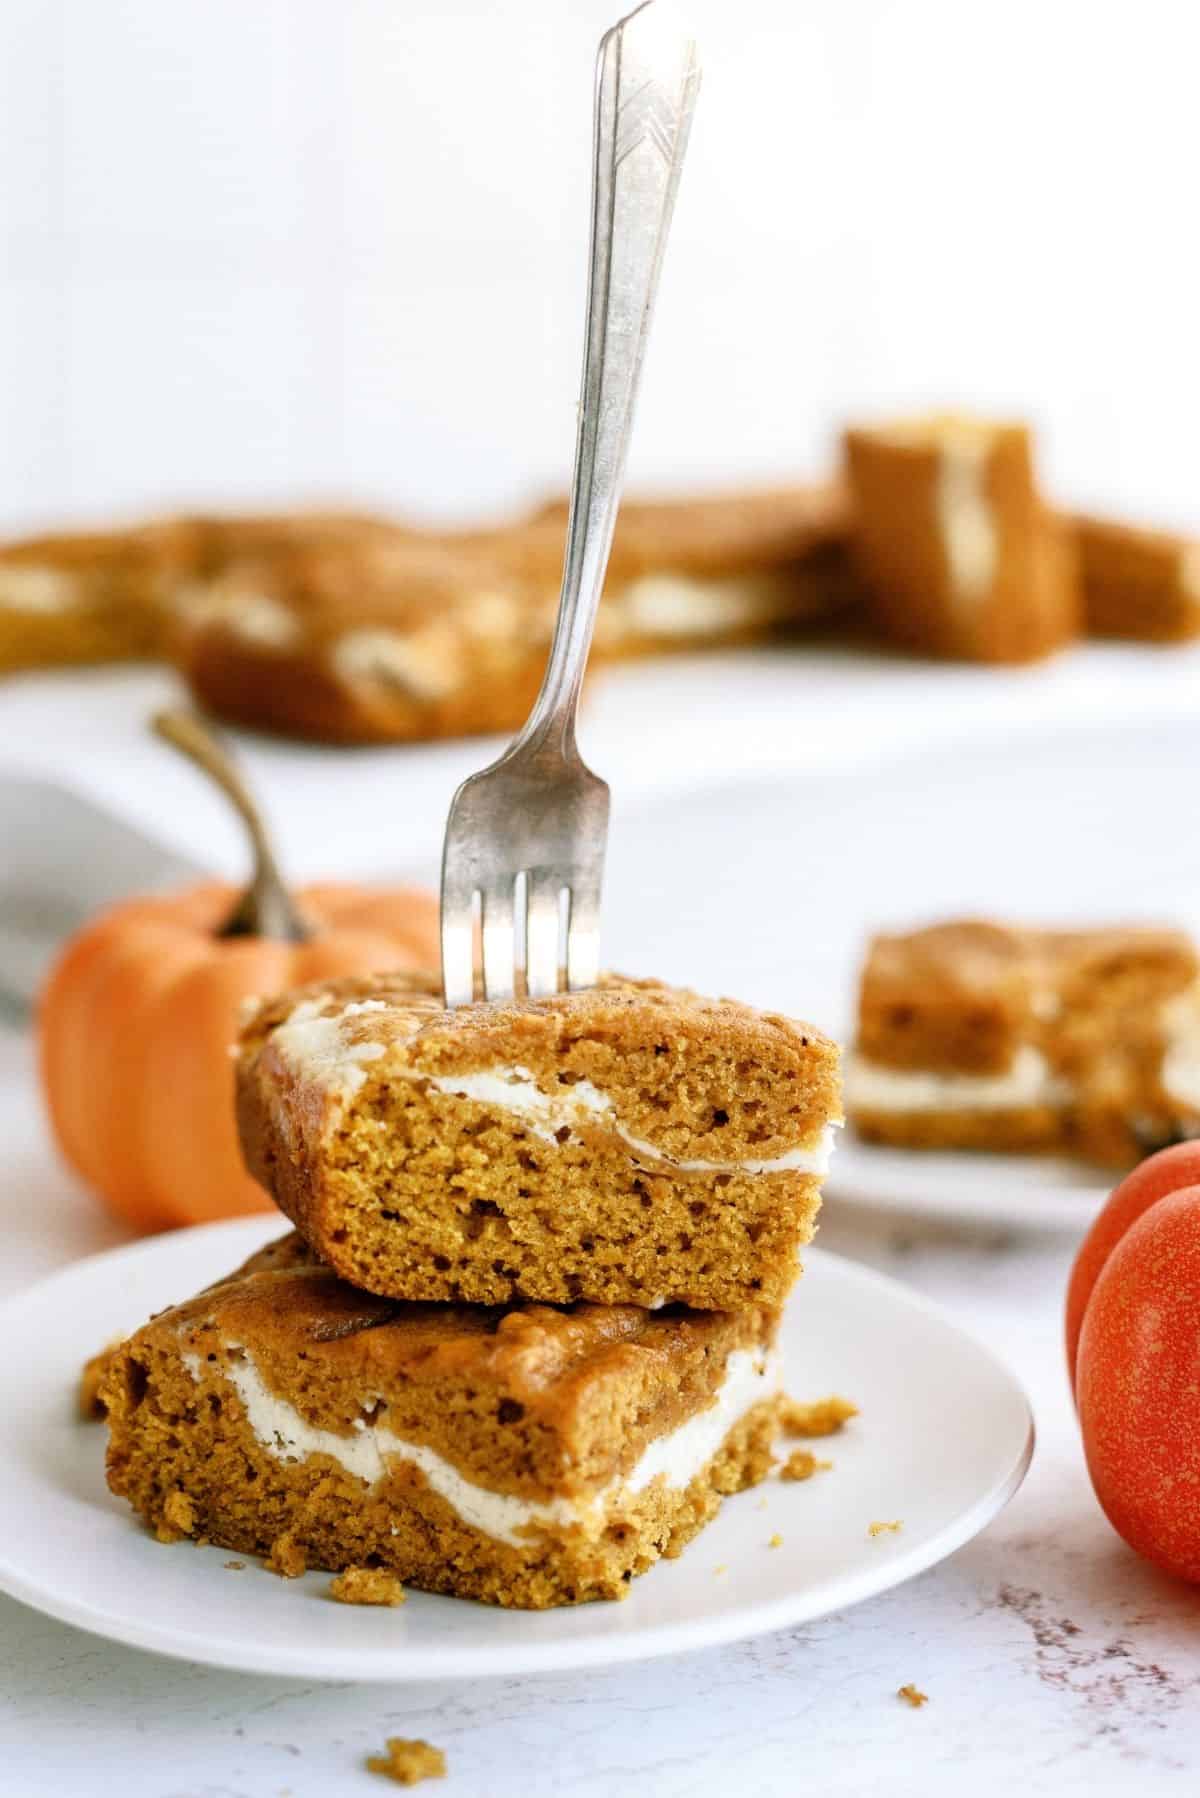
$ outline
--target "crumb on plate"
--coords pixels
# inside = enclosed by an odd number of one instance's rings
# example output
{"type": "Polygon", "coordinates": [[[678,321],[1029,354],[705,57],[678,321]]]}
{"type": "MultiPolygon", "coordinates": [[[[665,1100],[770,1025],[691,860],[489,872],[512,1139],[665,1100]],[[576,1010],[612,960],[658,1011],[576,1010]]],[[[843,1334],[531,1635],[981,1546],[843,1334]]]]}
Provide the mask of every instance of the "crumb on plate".
{"type": "Polygon", "coordinates": [[[768,1546],[772,1548],[777,1548],[783,1546],[783,1538],[781,1534],[776,1531],[769,1540],[768,1546]]]}
{"type": "Polygon", "coordinates": [[[191,1535],[195,1527],[196,1518],[194,1503],[188,1495],[179,1489],[168,1494],[163,1506],[162,1518],[155,1531],[156,1539],[163,1543],[172,1543],[191,1535]]]}
{"type": "Polygon", "coordinates": [[[868,1526],[867,1535],[873,1539],[888,1533],[899,1533],[903,1526],[901,1520],[872,1521],[868,1526]]]}
{"type": "Polygon", "coordinates": [[[780,1428],[783,1436],[815,1438],[838,1433],[849,1420],[859,1415],[859,1408],[849,1400],[835,1394],[807,1404],[785,1396],[780,1399],[779,1418],[780,1428]]]}
{"type": "Polygon", "coordinates": [[[284,1532],[272,1542],[266,1562],[267,1568],[281,1577],[291,1579],[301,1577],[307,1571],[307,1560],[303,1550],[291,1534],[284,1532]]]}
{"type": "Polygon", "coordinates": [[[929,1702],[929,1696],[912,1683],[907,1683],[898,1688],[897,1697],[905,1701],[913,1708],[920,1708],[929,1702]]]}
{"type": "Polygon", "coordinates": [[[377,1606],[398,1606],[405,1602],[405,1591],[400,1578],[385,1569],[351,1565],[330,1582],[329,1595],[336,1601],[347,1604],[377,1606]]]}
{"type": "Polygon", "coordinates": [[[402,1785],[413,1785],[427,1778],[445,1778],[446,1764],[444,1752],[420,1739],[411,1740],[396,1737],[386,1739],[386,1755],[368,1757],[366,1763],[368,1771],[389,1778],[402,1785]]]}
{"type": "Polygon", "coordinates": [[[244,1570],[246,1563],[240,1560],[232,1559],[227,1561],[223,1564],[226,1569],[231,1570],[244,1570]]]}
{"type": "Polygon", "coordinates": [[[779,1472],[779,1478],[784,1481],[795,1482],[806,1480],[812,1477],[815,1473],[832,1469],[833,1465],[832,1461],[820,1459],[809,1450],[797,1450],[792,1452],[781,1466],[779,1472]]]}

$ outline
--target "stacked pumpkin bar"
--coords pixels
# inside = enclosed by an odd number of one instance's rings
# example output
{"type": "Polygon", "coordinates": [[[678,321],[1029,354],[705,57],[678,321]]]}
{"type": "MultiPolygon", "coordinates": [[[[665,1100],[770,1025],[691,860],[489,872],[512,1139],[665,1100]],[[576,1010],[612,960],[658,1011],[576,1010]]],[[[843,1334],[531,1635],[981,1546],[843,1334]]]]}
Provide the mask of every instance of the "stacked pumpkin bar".
{"type": "Polygon", "coordinates": [[[784,1018],[648,982],[606,977],[595,990],[445,1011],[428,979],[397,976],[325,983],[262,1006],[245,1030],[238,1067],[239,1123],[249,1166],[297,1228],[230,1277],[150,1322],[116,1352],[103,1390],[111,1431],[109,1478],[159,1532],[196,1534],[241,1551],[267,1553],[282,1571],[370,1566],[427,1589],[528,1608],[624,1595],[630,1578],[683,1547],[732,1493],[766,1477],[779,1414],[772,1350],[780,1310],[813,1230],[833,1128],[840,1120],[837,1048],[817,1031],[784,1018]]]}

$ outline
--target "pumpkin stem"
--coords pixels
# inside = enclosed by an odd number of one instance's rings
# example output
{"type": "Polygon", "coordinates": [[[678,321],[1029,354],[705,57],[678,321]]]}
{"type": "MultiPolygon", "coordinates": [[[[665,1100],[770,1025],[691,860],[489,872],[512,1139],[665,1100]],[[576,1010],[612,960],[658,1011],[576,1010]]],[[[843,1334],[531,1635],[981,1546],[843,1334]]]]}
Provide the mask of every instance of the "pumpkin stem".
{"type": "Polygon", "coordinates": [[[215,935],[222,939],[240,936],[255,936],[284,941],[301,942],[308,940],[313,932],[301,915],[282,878],[263,819],[231,755],[198,715],[178,708],[158,712],[150,721],[155,734],[178,750],[213,781],[226,796],[247,828],[253,857],[253,876],[237,905],[215,935]]]}

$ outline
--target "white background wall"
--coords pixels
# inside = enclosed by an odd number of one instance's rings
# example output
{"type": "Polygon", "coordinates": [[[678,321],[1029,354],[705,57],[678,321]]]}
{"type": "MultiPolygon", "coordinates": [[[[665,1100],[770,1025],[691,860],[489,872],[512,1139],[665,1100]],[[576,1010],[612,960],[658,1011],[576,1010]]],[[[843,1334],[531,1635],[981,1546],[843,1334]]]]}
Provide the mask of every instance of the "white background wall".
{"type": "MultiPolygon", "coordinates": [[[[592,50],[617,0],[0,0],[0,524],[11,525],[166,503],[344,493],[462,513],[562,481],[571,452],[581,322],[592,50]]],[[[1200,162],[1200,5],[1175,0],[692,0],[707,72],[661,297],[632,466],[637,479],[661,483],[817,468],[846,412],[955,400],[1028,411],[1040,422],[1045,472],[1062,496],[1200,524],[1197,167],[1200,162]]]]}

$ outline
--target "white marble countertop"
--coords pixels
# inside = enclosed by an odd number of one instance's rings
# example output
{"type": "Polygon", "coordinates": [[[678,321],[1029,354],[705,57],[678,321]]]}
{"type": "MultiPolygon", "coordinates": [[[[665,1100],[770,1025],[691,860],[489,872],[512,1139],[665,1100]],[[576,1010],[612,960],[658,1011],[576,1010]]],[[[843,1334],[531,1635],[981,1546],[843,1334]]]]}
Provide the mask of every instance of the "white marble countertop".
{"type": "MultiPolygon", "coordinates": [[[[450,1779],[439,1790],[499,1798],[604,1798],[628,1789],[662,1798],[843,1793],[1113,1792],[1193,1789],[1200,1752],[1198,1597],[1158,1576],[1124,1549],[1098,1511],[1084,1472],[1062,1368],[1059,1311],[1073,1240],[904,1222],[830,1205],[821,1243],[894,1274],[937,1301],[1007,1360],[1032,1395],[1040,1436],[1032,1472],[1011,1507],[976,1541],[905,1588],[814,1625],[717,1650],[596,1673],[453,1685],[354,1688],[224,1674],[108,1645],[0,1597],[0,1795],[123,1793],[123,1798],[303,1798],[384,1790],[362,1767],[388,1734],[424,1736],[446,1750],[450,1779]],[[895,1696],[909,1680],[930,1695],[919,1712],[895,1696]]],[[[651,764],[694,780],[716,756],[722,768],[842,765],[933,734],[1189,711],[1200,654],[1090,648],[1019,676],[929,669],[815,653],[793,668],[748,657],[736,672],[698,661],[671,670],[670,704],[645,668],[598,692],[592,719],[597,765],[628,795],[651,764]]],[[[8,683],[0,699],[0,766],[69,777],[206,861],[235,865],[236,840],[189,772],[146,754],[136,717],[166,692],[165,677],[151,673],[8,683]]],[[[121,1241],[120,1232],[53,1162],[36,1103],[27,1038],[0,1035],[1,1291],[15,1291],[66,1261],[121,1241]]],[[[335,757],[247,745],[292,864],[307,872],[316,815],[331,822],[316,834],[327,867],[385,867],[372,818],[337,817],[325,805],[344,778],[335,757]]],[[[362,791],[383,767],[408,778],[399,836],[427,866],[451,781],[480,762],[478,746],[450,746],[413,759],[358,758],[362,791]]]]}

